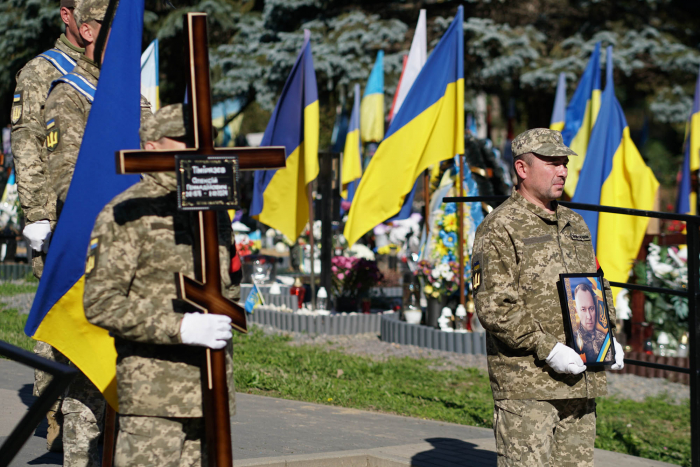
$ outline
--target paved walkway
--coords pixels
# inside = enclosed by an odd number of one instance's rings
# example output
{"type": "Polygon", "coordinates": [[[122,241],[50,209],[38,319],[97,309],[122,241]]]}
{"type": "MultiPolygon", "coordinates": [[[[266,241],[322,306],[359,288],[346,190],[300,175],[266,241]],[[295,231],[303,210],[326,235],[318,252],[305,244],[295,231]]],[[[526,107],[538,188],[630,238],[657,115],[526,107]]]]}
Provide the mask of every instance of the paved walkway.
{"type": "MultiPolygon", "coordinates": [[[[389,467],[415,466],[419,467],[496,466],[495,448],[492,430],[315,404],[243,394],[237,394],[238,412],[232,421],[235,467],[271,466],[278,467],[332,467],[336,466],[389,467]]],[[[2,443],[34,399],[31,394],[34,370],[7,360],[0,360],[0,443],[2,443]]],[[[44,423],[25,445],[11,466],[53,466],[62,464],[62,455],[45,452],[46,427],[44,423]]],[[[596,449],[594,465],[616,467],[668,466],[669,464],[604,451],[596,449]]]]}

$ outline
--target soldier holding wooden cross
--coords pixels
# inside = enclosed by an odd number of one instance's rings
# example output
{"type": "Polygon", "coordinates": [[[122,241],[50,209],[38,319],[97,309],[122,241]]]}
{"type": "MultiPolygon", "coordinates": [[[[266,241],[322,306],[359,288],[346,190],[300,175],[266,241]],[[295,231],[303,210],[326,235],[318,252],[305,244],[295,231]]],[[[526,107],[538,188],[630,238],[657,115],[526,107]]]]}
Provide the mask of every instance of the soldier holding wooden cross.
{"type": "MultiPolygon", "coordinates": [[[[176,199],[176,178],[173,172],[145,174],[141,181],[113,199],[100,213],[93,229],[87,259],[84,299],[85,314],[90,322],[106,329],[114,336],[118,355],[117,374],[120,420],[115,456],[115,466],[147,465],[176,466],[205,464],[202,382],[204,348],[220,349],[229,344],[226,354],[226,378],[229,383],[229,408],[232,415],[235,411],[235,394],[231,361],[231,319],[225,315],[191,313],[192,307],[178,297],[176,273],[194,277],[198,227],[196,213],[178,210],[176,199]]],[[[182,105],[165,106],[156,113],[154,121],[142,124],[141,139],[145,150],[185,150],[188,133],[182,105]]],[[[239,300],[239,275],[232,280],[231,259],[235,254],[235,244],[230,229],[220,229],[219,234],[219,252],[221,268],[221,289],[226,299],[239,300]]],[[[229,220],[221,219],[220,224],[228,226],[229,220]]],[[[217,211],[222,218],[227,216],[226,211],[217,211]]]]}

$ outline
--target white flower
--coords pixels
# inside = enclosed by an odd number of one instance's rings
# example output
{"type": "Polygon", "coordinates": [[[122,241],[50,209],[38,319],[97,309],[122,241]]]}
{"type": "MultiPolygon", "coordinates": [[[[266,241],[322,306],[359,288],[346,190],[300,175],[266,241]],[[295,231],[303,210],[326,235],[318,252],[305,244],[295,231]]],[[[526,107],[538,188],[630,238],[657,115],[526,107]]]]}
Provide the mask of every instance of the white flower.
{"type": "Polygon", "coordinates": [[[454,277],[454,273],[452,273],[451,271],[444,275],[444,279],[449,282],[451,282],[452,281],[454,277]]]}
{"type": "Polygon", "coordinates": [[[440,278],[441,274],[440,270],[438,268],[434,268],[431,272],[432,277],[436,279],[440,278]]]}

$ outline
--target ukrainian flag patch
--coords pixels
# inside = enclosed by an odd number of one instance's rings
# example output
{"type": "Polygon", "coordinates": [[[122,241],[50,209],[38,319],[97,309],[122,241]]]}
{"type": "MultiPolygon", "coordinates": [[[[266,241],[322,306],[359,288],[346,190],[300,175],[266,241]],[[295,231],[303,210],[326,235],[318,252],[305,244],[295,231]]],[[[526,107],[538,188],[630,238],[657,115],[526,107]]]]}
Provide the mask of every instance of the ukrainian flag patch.
{"type": "Polygon", "coordinates": [[[23,93],[21,90],[18,94],[14,94],[11,115],[11,123],[14,125],[18,123],[21,119],[23,112],[23,93]]]}
{"type": "Polygon", "coordinates": [[[99,247],[100,241],[99,237],[91,239],[89,246],[86,263],[85,272],[86,277],[89,277],[95,268],[99,253],[99,247]]]}

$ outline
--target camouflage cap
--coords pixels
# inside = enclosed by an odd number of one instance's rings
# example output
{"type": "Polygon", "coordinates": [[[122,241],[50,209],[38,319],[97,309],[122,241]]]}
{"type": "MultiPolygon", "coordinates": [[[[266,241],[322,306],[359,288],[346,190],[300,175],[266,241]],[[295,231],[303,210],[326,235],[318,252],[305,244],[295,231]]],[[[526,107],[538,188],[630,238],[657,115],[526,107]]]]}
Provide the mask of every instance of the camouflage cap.
{"type": "Polygon", "coordinates": [[[561,132],[544,128],[534,128],[526,131],[518,135],[512,142],[512,148],[513,158],[528,153],[533,153],[545,157],[577,156],[577,154],[564,144],[561,132]]]}
{"type": "Polygon", "coordinates": [[[108,0],[83,0],[78,2],[74,11],[74,17],[77,25],[79,26],[84,23],[92,21],[102,21],[104,20],[109,2],[108,0]]]}
{"type": "Polygon", "coordinates": [[[60,0],[60,7],[63,8],[74,8],[76,7],[75,2],[74,0],[60,0]]]}
{"type": "Polygon", "coordinates": [[[140,136],[142,144],[148,141],[157,141],[163,137],[174,138],[181,138],[187,136],[187,124],[185,116],[184,108],[182,104],[174,104],[162,108],[157,111],[153,118],[148,118],[142,124],[140,131],[140,136]]]}

